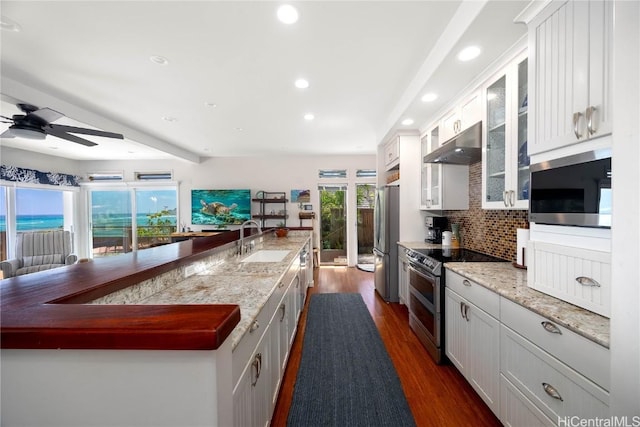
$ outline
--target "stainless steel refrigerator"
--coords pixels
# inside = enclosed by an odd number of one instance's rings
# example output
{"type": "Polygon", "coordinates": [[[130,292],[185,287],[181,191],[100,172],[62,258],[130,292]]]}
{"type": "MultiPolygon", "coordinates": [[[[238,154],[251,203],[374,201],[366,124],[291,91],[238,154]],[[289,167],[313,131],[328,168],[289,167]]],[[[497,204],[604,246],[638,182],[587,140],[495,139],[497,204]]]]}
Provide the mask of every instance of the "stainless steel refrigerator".
{"type": "Polygon", "coordinates": [[[376,195],[376,203],[374,209],[374,250],[375,266],[374,279],[376,290],[386,302],[398,302],[399,298],[398,277],[398,260],[397,243],[399,239],[399,186],[385,186],[378,188],[376,195]]]}

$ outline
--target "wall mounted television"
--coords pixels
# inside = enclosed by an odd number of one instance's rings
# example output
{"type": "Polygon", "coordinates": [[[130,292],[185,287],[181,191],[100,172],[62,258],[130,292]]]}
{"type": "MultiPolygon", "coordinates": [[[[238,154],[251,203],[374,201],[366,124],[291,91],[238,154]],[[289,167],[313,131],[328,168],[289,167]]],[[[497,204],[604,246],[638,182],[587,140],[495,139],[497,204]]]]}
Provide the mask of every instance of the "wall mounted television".
{"type": "Polygon", "coordinates": [[[191,191],[191,223],[194,225],[222,225],[241,224],[245,221],[251,219],[251,191],[247,189],[215,189],[209,190],[195,189],[191,191]]]}

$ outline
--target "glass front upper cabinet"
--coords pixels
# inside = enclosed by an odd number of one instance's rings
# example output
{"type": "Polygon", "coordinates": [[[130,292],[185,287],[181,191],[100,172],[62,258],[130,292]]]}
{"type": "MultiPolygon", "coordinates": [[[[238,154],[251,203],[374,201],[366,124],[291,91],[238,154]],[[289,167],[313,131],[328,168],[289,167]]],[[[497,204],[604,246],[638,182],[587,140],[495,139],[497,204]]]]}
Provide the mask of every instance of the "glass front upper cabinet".
{"type": "Polygon", "coordinates": [[[485,86],[485,126],[483,142],[483,195],[482,204],[484,209],[527,209],[529,194],[529,158],[527,154],[527,59],[525,54],[521,54],[512,62],[493,80],[485,86]]]}

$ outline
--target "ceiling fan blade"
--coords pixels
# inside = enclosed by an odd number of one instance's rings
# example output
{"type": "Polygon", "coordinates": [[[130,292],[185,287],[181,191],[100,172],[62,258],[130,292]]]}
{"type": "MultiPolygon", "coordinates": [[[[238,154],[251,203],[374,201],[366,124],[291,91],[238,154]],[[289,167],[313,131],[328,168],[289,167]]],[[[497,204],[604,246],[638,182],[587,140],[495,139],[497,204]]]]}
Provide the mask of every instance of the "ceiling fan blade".
{"type": "Polygon", "coordinates": [[[80,144],[90,147],[99,145],[93,142],[70,134],[65,131],[60,129],[57,127],[50,126],[46,126],[44,129],[46,133],[57,137],[63,139],[80,144]]]}
{"type": "Polygon", "coordinates": [[[14,138],[14,136],[11,130],[9,129],[6,130],[6,131],[1,134],[0,133],[0,138],[14,138]]]}
{"type": "Polygon", "coordinates": [[[120,139],[124,139],[124,136],[121,134],[92,129],[83,128],[63,125],[49,125],[45,128],[53,128],[57,129],[62,132],[83,134],[90,135],[120,139]]]}
{"type": "Polygon", "coordinates": [[[37,110],[30,113],[29,114],[33,115],[43,120],[48,123],[52,122],[64,116],[64,114],[58,112],[52,109],[48,108],[42,108],[37,110]]]}

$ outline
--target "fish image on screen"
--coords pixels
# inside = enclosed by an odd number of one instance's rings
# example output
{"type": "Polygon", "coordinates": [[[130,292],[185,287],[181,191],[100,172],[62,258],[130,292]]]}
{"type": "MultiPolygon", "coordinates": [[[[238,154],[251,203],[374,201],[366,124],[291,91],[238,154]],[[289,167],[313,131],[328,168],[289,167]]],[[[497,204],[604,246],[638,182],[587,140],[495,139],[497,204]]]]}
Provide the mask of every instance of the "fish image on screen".
{"type": "Polygon", "coordinates": [[[247,189],[222,189],[218,190],[191,190],[191,223],[194,225],[218,225],[241,224],[245,221],[251,219],[251,192],[247,189]]]}

